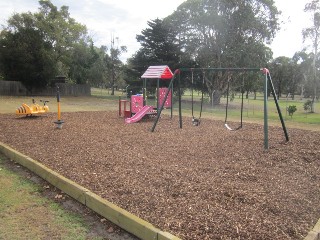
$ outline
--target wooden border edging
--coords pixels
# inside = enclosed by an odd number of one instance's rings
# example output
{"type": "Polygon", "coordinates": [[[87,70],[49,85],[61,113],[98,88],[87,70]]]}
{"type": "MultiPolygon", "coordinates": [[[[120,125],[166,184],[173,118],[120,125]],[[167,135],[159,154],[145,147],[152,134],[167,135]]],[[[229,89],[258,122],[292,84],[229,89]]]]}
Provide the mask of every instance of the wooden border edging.
{"type": "Polygon", "coordinates": [[[162,231],[151,224],[110,202],[91,192],[87,189],[72,181],[55,172],[38,162],[23,154],[0,142],[0,151],[9,158],[14,161],[25,167],[62,191],[94,211],[117,225],[121,228],[142,239],[149,240],[179,240],[179,238],[167,232],[162,231]]]}
{"type": "Polygon", "coordinates": [[[320,240],[320,218],[314,227],[308,234],[304,239],[305,240],[320,240]]]}

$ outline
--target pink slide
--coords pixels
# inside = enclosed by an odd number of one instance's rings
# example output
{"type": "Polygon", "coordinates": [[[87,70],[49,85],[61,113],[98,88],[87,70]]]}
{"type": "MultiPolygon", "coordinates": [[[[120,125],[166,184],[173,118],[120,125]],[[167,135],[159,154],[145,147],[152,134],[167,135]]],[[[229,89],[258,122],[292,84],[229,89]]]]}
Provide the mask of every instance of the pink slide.
{"type": "Polygon", "coordinates": [[[125,121],[125,123],[129,124],[130,123],[134,123],[140,121],[143,117],[144,116],[154,108],[151,106],[144,106],[141,110],[137,112],[134,116],[130,118],[126,118],[125,121]]]}

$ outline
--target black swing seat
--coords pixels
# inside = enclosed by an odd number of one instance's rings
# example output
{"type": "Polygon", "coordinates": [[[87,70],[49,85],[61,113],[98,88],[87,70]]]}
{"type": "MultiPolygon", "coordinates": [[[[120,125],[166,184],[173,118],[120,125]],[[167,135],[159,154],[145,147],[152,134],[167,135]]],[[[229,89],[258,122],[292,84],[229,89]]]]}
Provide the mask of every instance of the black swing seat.
{"type": "Polygon", "coordinates": [[[200,119],[194,118],[193,116],[192,120],[192,124],[195,126],[199,126],[200,124],[200,119]]]}
{"type": "Polygon", "coordinates": [[[235,131],[241,129],[242,127],[242,125],[241,125],[238,127],[234,129],[230,127],[226,122],[224,125],[227,129],[231,131],[235,131]]]}

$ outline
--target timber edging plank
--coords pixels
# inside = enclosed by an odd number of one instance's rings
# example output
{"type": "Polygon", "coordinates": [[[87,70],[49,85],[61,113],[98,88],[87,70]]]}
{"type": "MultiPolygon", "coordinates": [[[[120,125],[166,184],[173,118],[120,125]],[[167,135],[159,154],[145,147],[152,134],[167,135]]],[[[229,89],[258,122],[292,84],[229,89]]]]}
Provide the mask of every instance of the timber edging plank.
{"type": "Polygon", "coordinates": [[[317,223],[316,223],[314,227],[308,234],[304,239],[305,240],[320,240],[320,218],[317,223]]]}
{"type": "Polygon", "coordinates": [[[68,195],[86,206],[100,215],[104,217],[125,230],[142,239],[149,240],[179,240],[179,238],[167,232],[162,231],[151,224],[140,218],[123,209],[93,193],[87,189],[55,172],[42,164],[8,146],[0,142],[0,151],[7,157],[25,167],[68,195]]]}

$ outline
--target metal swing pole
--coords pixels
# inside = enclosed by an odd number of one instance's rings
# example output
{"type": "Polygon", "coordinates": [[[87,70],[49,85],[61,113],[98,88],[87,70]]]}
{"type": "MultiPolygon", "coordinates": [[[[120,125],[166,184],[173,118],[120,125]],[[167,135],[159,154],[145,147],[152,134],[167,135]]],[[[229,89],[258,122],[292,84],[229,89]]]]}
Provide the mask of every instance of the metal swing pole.
{"type": "Polygon", "coordinates": [[[200,124],[200,120],[202,115],[203,106],[204,92],[205,77],[204,73],[205,74],[204,70],[203,73],[202,89],[201,104],[200,107],[199,122],[200,124]]]}
{"type": "Polygon", "coordinates": [[[228,75],[227,90],[227,97],[226,104],[225,119],[225,125],[227,123],[228,111],[229,97],[229,86],[230,88],[229,84],[229,80],[230,80],[228,75]]]}
{"type": "Polygon", "coordinates": [[[192,71],[191,74],[191,79],[192,77],[191,82],[192,82],[191,89],[191,93],[192,97],[191,95],[192,100],[191,98],[192,102],[192,107],[191,105],[192,109],[192,117],[194,117],[194,113],[193,115],[194,111],[194,105],[193,107],[194,102],[192,101],[194,101],[193,94],[193,79],[194,75],[193,74],[193,70],[190,71],[192,71]]]}
{"type": "Polygon", "coordinates": [[[182,130],[182,108],[181,104],[182,106],[181,101],[181,82],[180,84],[181,80],[181,75],[179,70],[178,83],[178,87],[179,103],[179,125],[182,130]]]}
{"type": "Polygon", "coordinates": [[[243,107],[244,97],[243,99],[244,93],[242,88],[242,92],[241,107],[240,122],[240,128],[242,128],[243,122],[243,107]]]}
{"type": "Polygon", "coordinates": [[[267,105],[268,97],[268,79],[267,74],[268,70],[266,69],[264,69],[265,76],[264,89],[264,148],[266,151],[269,147],[268,146],[268,109],[267,105]]]}
{"type": "MultiPolygon", "coordinates": [[[[170,108],[171,112],[171,120],[173,117],[173,92],[174,94],[173,88],[173,84],[171,87],[171,98],[170,96],[171,100],[170,98],[171,104],[171,110],[170,108]]],[[[170,92],[170,88],[168,86],[168,88],[170,92]]]]}
{"type": "Polygon", "coordinates": [[[276,93],[275,94],[274,86],[272,81],[271,76],[269,71],[267,71],[266,75],[267,77],[267,81],[268,79],[271,89],[271,91],[273,95],[277,110],[281,123],[284,133],[286,140],[287,141],[289,141],[289,137],[287,131],[282,115],[278,101],[276,93]]]}
{"type": "Polygon", "coordinates": [[[160,82],[158,77],[157,82],[157,111],[159,111],[160,105],[160,91],[159,93],[160,86],[160,82]]]}
{"type": "Polygon", "coordinates": [[[241,98],[242,96],[241,103],[241,123],[240,128],[242,128],[243,120],[243,110],[244,96],[244,76],[242,76],[242,81],[241,92],[242,94],[241,98]]]}
{"type": "MultiPolygon", "coordinates": [[[[171,80],[168,88],[165,94],[165,96],[160,108],[157,112],[157,117],[151,129],[151,132],[154,132],[156,126],[158,122],[165,103],[169,94],[170,89],[174,86],[173,85],[174,79],[177,74],[179,74],[180,77],[180,71],[178,68],[174,73],[171,80]]],[[[180,92],[180,80],[179,82],[179,94],[180,92]]],[[[179,128],[182,128],[182,124],[181,122],[181,127],[179,128]]],[[[179,104],[179,108],[181,108],[180,106],[179,104]]],[[[182,99],[178,100],[181,101],[181,100],[182,99]]],[[[173,95],[173,92],[172,93],[173,95]]]]}

